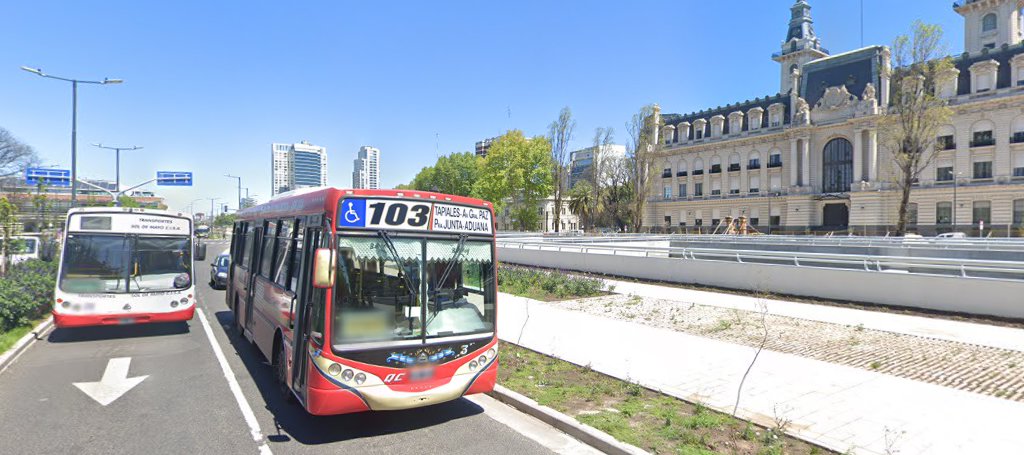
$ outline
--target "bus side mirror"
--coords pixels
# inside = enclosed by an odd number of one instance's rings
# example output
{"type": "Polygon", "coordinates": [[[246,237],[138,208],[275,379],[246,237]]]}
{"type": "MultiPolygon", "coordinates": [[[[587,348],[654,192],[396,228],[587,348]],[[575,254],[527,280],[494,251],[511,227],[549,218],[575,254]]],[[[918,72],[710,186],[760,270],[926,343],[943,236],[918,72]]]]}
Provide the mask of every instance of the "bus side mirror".
{"type": "Polygon", "coordinates": [[[329,288],[333,286],[334,280],[334,273],[336,266],[335,262],[336,258],[332,249],[326,248],[320,248],[315,251],[313,270],[313,286],[317,288],[329,288]]]}

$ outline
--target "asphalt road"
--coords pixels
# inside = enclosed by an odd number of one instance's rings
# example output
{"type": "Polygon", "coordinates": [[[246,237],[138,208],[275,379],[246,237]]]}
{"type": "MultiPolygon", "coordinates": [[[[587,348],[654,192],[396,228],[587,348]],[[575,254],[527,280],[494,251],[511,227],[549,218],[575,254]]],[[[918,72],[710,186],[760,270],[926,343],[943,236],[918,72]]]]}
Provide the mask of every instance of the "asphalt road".
{"type": "Polygon", "coordinates": [[[229,330],[234,319],[224,303],[224,292],[208,287],[209,261],[226,246],[212,244],[205,262],[195,264],[199,311],[203,311],[254,419],[247,421],[198,316],[187,323],[54,330],[32,346],[0,376],[0,454],[53,453],[95,454],[130,453],[250,454],[270,451],[276,454],[301,453],[473,454],[589,452],[588,448],[486,397],[474,397],[414,410],[322,417],[309,416],[300,406],[286,402],[274,382],[272,371],[256,348],[229,330]],[[143,381],[106,406],[100,405],[72,383],[100,381],[111,358],[131,358],[127,378],[147,376],[143,381]],[[251,424],[258,425],[263,438],[254,440],[251,424]]]}

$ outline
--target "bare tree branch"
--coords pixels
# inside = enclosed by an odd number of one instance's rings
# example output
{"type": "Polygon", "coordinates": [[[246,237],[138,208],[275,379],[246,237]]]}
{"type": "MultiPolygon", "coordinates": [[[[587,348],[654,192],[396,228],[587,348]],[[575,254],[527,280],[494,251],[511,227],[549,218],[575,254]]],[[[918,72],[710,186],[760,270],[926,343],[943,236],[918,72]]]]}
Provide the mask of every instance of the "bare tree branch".
{"type": "Polygon", "coordinates": [[[553,220],[555,233],[560,231],[562,205],[567,182],[566,173],[568,166],[568,151],[569,143],[572,139],[576,125],[575,121],[572,117],[571,109],[567,106],[560,111],[558,119],[549,125],[549,139],[551,143],[551,154],[553,165],[554,191],[554,206],[553,220]]]}
{"type": "Polygon", "coordinates": [[[23,143],[12,135],[8,130],[0,127],[0,177],[9,177],[24,172],[26,168],[37,165],[39,161],[38,157],[34,149],[30,146],[23,143]]]}

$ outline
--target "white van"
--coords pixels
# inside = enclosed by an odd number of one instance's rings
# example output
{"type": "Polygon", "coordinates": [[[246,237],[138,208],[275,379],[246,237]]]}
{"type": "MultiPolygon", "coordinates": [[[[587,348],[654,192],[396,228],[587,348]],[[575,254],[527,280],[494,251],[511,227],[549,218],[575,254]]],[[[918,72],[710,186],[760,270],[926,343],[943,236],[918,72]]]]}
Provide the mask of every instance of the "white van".
{"type": "Polygon", "coordinates": [[[21,235],[11,236],[12,244],[10,254],[10,259],[12,265],[32,259],[39,259],[40,255],[40,238],[37,236],[21,235]]]}

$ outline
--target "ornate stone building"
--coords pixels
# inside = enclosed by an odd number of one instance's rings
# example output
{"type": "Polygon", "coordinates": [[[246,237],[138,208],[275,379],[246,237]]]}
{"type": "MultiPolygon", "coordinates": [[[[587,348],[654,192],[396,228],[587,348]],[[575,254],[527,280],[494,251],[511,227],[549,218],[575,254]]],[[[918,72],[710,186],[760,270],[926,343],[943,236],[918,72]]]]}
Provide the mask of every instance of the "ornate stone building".
{"type": "MultiPolygon", "coordinates": [[[[808,1],[799,0],[792,6],[787,38],[773,58],[780,66],[780,94],[688,114],[663,114],[657,108],[660,170],[644,221],[653,230],[708,232],[728,216],[747,216],[759,231],[798,232],[817,230],[876,234],[890,231],[896,223],[899,195],[894,183],[898,175],[890,153],[880,144],[878,121],[889,102],[889,48],[874,46],[831,55],[815,34],[808,1]]],[[[954,59],[955,67],[935,90],[948,101],[956,113],[936,138],[936,156],[911,193],[911,229],[924,234],[957,230],[977,235],[1021,235],[1024,228],[1024,51],[1021,10],[1024,0],[967,0],[952,7],[965,19],[965,52],[954,59]]]]}

